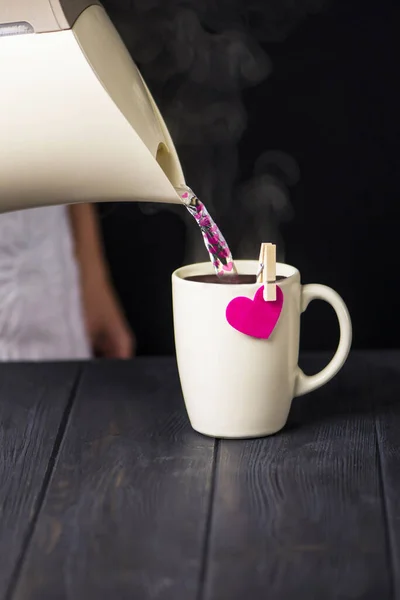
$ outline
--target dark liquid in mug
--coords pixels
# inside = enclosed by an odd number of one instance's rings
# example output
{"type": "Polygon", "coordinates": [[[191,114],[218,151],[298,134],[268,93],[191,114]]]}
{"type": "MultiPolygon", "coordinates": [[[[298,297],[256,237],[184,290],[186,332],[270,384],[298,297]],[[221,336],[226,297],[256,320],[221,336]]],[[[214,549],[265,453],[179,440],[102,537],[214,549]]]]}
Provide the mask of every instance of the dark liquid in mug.
{"type": "MultiPolygon", "coordinates": [[[[221,278],[214,274],[208,275],[200,275],[184,278],[190,281],[205,283],[222,284],[226,285],[233,284],[252,284],[256,283],[256,275],[244,274],[236,275],[234,280],[230,280],[229,278],[221,278]]],[[[278,282],[287,278],[284,276],[277,276],[275,280],[278,282]]]]}

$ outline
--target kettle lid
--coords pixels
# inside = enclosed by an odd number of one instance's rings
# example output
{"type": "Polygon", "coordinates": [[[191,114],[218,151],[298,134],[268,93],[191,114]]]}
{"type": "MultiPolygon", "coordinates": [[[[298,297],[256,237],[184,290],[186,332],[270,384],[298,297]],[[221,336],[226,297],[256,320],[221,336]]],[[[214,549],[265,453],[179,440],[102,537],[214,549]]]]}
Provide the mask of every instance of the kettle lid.
{"type": "Polygon", "coordinates": [[[19,0],[10,2],[10,0],[0,0],[0,35],[14,35],[20,33],[27,33],[27,27],[31,29],[31,33],[44,33],[71,29],[81,14],[89,7],[93,5],[102,5],[98,0],[19,0]]]}

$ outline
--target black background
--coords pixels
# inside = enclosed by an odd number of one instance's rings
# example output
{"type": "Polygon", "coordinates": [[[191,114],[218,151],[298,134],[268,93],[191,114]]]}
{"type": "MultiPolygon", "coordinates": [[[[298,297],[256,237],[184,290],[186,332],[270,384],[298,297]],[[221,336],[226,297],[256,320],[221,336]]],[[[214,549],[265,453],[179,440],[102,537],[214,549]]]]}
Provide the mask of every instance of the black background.
{"type": "MultiPolygon", "coordinates": [[[[262,152],[268,137],[268,146],[284,148],[300,165],[301,179],[291,191],[291,201],[295,210],[294,219],[281,226],[286,251],[286,261],[300,268],[304,283],[318,282],[334,287],[344,298],[352,315],[354,330],[354,348],[398,347],[400,322],[398,314],[400,184],[398,171],[400,122],[398,37],[400,8],[390,2],[372,3],[351,0],[346,2],[333,2],[328,9],[307,19],[282,43],[269,44],[266,48],[274,64],[274,71],[267,81],[247,91],[244,99],[250,116],[248,127],[240,143],[240,177],[247,178],[255,158],[262,152]],[[275,116],[268,121],[268,131],[262,126],[267,112],[275,116]]],[[[170,273],[184,261],[185,225],[175,214],[166,211],[146,216],[137,205],[105,205],[100,210],[106,249],[117,288],[129,319],[138,337],[140,354],[161,354],[173,352],[170,273]],[[148,268],[148,264],[158,264],[157,277],[148,268]],[[137,258],[143,251],[148,258],[146,264],[137,258]]],[[[331,308],[315,302],[303,318],[302,346],[309,349],[334,348],[337,338],[337,327],[331,308]]],[[[106,5],[112,18],[112,0],[106,5]]]]}

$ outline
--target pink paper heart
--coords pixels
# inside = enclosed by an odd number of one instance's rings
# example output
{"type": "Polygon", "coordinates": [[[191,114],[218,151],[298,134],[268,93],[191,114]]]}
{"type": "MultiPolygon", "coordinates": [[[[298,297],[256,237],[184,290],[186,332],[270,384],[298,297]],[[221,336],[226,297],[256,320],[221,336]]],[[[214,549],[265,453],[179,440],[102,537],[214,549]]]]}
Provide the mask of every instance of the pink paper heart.
{"type": "Polygon", "coordinates": [[[182,197],[183,198],[185,199],[188,198],[188,193],[187,192],[183,194],[182,197]]]}
{"type": "Polygon", "coordinates": [[[246,335],[257,338],[268,339],[272,333],[279,319],[282,310],[284,297],[282,291],[279,286],[276,286],[276,301],[265,301],[263,297],[263,285],[257,291],[253,300],[246,297],[236,297],[229,303],[226,309],[226,319],[231,326],[238,331],[246,335]]]}

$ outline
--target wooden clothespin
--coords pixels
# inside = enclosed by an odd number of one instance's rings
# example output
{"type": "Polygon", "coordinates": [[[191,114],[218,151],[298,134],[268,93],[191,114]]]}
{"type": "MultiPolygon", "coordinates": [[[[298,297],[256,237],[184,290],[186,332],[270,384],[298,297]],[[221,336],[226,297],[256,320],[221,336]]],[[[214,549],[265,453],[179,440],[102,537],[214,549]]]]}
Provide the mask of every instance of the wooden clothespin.
{"type": "Polygon", "coordinates": [[[262,243],[261,245],[259,261],[260,263],[260,268],[258,272],[257,283],[262,283],[264,286],[263,296],[265,301],[276,301],[276,245],[271,243],[262,243]]]}

